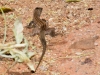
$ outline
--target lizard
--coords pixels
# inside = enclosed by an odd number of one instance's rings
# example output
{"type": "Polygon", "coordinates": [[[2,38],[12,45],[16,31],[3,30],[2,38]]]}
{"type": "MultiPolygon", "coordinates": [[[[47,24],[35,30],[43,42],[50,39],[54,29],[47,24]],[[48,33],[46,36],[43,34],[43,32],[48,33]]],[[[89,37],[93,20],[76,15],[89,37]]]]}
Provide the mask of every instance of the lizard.
{"type": "Polygon", "coordinates": [[[55,28],[49,28],[48,26],[48,22],[44,19],[40,19],[40,16],[42,12],[43,8],[39,7],[36,7],[34,11],[33,12],[33,19],[34,20],[30,21],[29,25],[25,26],[28,28],[34,28],[33,33],[31,35],[35,36],[35,35],[40,33],[40,29],[39,26],[43,26],[44,23],[46,25],[45,29],[46,27],[45,34],[45,35],[49,35],[53,37],[57,35],[56,33],[55,35],[55,28]],[[40,24],[37,25],[37,23],[42,23],[42,25],[40,24]]]}
{"type": "MultiPolygon", "coordinates": [[[[27,27],[30,28],[30,27],[34,27],[35,29],[34,30],[35,32],[32,34],[34,35],[38,34],[39,36],[39,38],[43,47],[43,51],[38,64],[34,72],[36,72],[36,71],[40,64],[46,51],[46,46],[47,46],[45,38],[45,35],[50,34],[52,36],[56,35],[55,34],[55,29],[53,28],[48,28],[47,23],[45,19],[40,19],[40,18],[43,8],[39,7],[36,7],[33,12],[33,19],[32,20],[27,27]],[[37,30],[38,31],[36,31],[36,30],[37,30]]],[[[33,72],[33,71],[32,70],[32,72],[33,72]]]]}

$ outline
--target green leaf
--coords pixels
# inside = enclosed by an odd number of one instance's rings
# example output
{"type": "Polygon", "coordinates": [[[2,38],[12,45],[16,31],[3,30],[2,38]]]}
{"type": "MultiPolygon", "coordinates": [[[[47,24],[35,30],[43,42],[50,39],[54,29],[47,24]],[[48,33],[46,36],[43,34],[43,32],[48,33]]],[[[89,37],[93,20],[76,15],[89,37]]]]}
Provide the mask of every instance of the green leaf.
{"type": "Polygon", "coordinates": [[[30,58],[35,55],[35,52],[27,52],[27,56],[30,58]]]}
{"type": "Polygon", "coordinates": [[[20,19],[17,19],[14,24],[14,28],[13,31],[15,36],[16,42],[18,44],[20,44],[22,42],[23,38],[23,26],[20,19]]]}

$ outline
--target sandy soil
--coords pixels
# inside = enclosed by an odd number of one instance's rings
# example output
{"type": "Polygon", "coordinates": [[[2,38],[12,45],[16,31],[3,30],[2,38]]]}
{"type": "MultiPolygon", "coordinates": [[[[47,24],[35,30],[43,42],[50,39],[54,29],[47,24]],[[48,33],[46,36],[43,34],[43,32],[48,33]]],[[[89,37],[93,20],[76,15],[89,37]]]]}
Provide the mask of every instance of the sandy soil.
{"type": "MultiPolygon", "coordinates": [[[[57,33],[61,34],[54,37],[46,36],[47,46],[47,50],[45,55],[41,63],[41,64],[36,72],[37,73],[31,73],[27,66],[23,63],[18,63],[12,67],[9,71],[9,72],[6,72],[7,71],[8,68],[14,64],[14,60],[0,57],[0,74],[3,75],[5,72],[7,73],[5,74],[8,75],[100,75],[100,46],[100,38],[94,39],[95,36],[100,36],[100,1],[98,0],[81,0],[80,2],[76,2],[68,3],[64,0],[1,0],[0,2],[0,6],[4,6],[9,7],[14,9],[14,11],[12,12],[6,13],[7,21],[7,36],[6,43],[12,41],[14,41],[14,36],[12,31],[14,22],[14,17],[19,17],[23,20],[22,21],[24,28],[24,34],[27,38],[29,42],[36,47],[34,50],[36,53],[35,57],[31,59],[35,64],[35,68],[42,52],[42,47],[37,35],[33,37],[29,35],[32,33],[32,29],[28,29],[24,27],[27,26],[32,19],[33,13],[34,8],[38,7],[42,7],[43,9],[43,11],[41,17],[42,18],[46,19],[49,23],[49,27],[54,27],[56,32],[57,33]]],[[[4,35],[4,20],[2,15],[0,13],[0,42],[4,41],[3,40],[4,35]]]]}

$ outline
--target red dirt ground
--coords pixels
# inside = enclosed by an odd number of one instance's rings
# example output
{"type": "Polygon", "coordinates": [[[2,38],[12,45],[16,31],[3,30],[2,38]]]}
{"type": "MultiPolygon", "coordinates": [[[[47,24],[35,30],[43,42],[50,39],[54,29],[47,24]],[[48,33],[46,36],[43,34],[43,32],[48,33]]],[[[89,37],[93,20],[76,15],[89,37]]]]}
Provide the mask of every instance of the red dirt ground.
{"type": "MultiPolygon", "coordinates": [[[[43,12],[42,13],[41,18],[48,20],[49,24],[50,27],[54,27],[56,29],[56,33],[62,34],[54,37],[46,36],[47,44],[47,50],[42,62],[41,63],[41,64],[36,72],[37,73],[31,73],[27,66],[26,65],[22,63],[18,63],[9,70],[9,73],[6,73],[6,75],[51,75],[100,75],[100,46],[100,38],[99,38],[94,41],[93,40],[89,40],[94,42],[87,43],[88,40],[96,36],[98,36],[100,37],[100,1],[98,0],[82,0],[79,2],[77,2],[67,3],[66,0],[1,0],[0,2],[0,6],[4,6],[9,7],[14,9],[14,11],[12,12],[6,13],[7,21],[7,28],[8,26],[7,33],[7,37],[6,42],[9,42],[14,40],[14,36],[12,31],[14,22],[14,19],[10,17],[12,16],[15,17],[19,17],[23,20],[22,21],[24,27],[28,25],[32,18],[33,10],[36,7],[41,7],[43,8],[43,12]],[[84,42],[79,43],[80,40],[84,40],[84,42]],[[76,42],[77,44],[77,46],[73,44],[76,42]],[[93,8],[93,10],[88,10],[91,8],[93,8]],[[93,47],[89,46],[92,44],[93,47]],[[74,45],[74,47],[71,46],[74,45]]],[[[30,34],[28,33],[32,33],[32,29],[28,29],[24,28],[24,35],[27,37],[28,41],[32,43],[36,47],[34,51],[38,52],[37,53],[35,57],[31,59],[36,65],[42,52],[42,47],[40,42],[38,38],[38,36],[30,37],[30,34]]],[[[14,63],[14,60],[0,57],[0,75],[3,75],[9,67],[10,66],[14,63]]],[[[4,22],[3,16],[0,13],[0,42],[4,41],[3,40],[4,22]]]]}

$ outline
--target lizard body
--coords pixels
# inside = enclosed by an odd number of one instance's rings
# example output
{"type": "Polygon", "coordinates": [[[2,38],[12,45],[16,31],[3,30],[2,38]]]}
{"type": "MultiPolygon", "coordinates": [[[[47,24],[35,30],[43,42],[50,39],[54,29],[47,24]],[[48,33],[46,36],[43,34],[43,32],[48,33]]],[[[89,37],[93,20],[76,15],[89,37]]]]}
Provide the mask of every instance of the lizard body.
{"type": "Polygon", "coordinates": [[[34,27],[34,30],[32,35],[34,36],[34,35],[38,34],[39,36],[39,38],[43,47],[43,51],[38,64],[34,72],[36,72],[36,71],[40,64],[46,51],[46,47],[47,45],[46,44],[45,35],[49,35],[48,34],[52,36],[52,37],[55,36],[55,28],[48,28],[47,24],[48,26],[48,24],[46,20],[44,19],[40,19],[40,18],[43,8],[39,7],[36,7],[33,12],[33,19],[29,24],[27,27],[28,28],[34,27]]]}
{"type": "Polygon", "coordinates": [[[36,8],[35,9],[33,15],[33,21],[35,22],[36,26],[36,27],[40,28],[39,38],[41,42],[43,47],[43,51],[38,64],[35,70],[36,71],[40,64],[46,51],[46,45],[45,34],[46,26],[46,22],[45,22],[41,19],[40,18],[41,13],[43,8],[39,7],[38,7],[36,8]]]}

